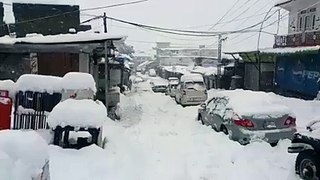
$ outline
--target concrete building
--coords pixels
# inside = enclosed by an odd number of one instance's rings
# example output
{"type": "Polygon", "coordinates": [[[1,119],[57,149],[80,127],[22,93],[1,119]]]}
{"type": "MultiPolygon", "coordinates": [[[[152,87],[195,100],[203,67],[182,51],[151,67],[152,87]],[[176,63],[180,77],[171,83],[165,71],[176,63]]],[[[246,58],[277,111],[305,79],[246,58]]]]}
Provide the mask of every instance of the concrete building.
{"type": "Polygon", "coordinates": [[[156,59],[159,63],[160,66],[166,66],[179,65],[186,66],[193,65],[196,59],[202,58],[205,59],[217,59],[217,49],[212,48],[208,48],[204,46],[200,46],[197,48],[176,47],[172,46],[170,42],[157,42],[157,44],[155,48],[156,52],[156,59]]]}

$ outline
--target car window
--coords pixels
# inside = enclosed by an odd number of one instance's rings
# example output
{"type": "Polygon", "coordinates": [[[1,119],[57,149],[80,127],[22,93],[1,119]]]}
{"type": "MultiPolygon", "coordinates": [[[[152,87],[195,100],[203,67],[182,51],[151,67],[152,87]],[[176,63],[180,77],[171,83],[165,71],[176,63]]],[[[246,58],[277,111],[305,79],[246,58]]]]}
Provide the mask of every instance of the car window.
{"type": "Polygon", "coordinates": [[[207,107],[208,112],[210,112],[214,109],[216,104],[215,103],[216,98],[214,98],[208,102],[207,107]]]}
{"type": "Polygon", "coordinates": [[[216,103],[216,107],[214,109],[214,113],[222,117],[224,116],[225,109],[228,101],[224,98],[220,98],[216,101],[215,105],[216,103]]]}

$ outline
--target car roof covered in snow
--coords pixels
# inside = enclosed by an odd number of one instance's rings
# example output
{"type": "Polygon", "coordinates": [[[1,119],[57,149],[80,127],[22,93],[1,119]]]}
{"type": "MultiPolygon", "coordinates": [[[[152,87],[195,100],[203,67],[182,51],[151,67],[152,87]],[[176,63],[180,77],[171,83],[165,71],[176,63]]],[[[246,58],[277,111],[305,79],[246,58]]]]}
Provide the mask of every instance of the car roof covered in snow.
{"type": "Polygon", "coordinates": [[[77,100],[72,99],[68,99],[62,102],[61,102],[53,108],[52,112],[48,115],[48,123],[51,128],[54,128],[58,126],[64,127],[69,125],[75,127],[88,127],[97,128],[102,126],[104,122],[108,119],[107,114],[107,110],[103,103],[99,101],[94,101],[89,99],[77,100]]]}
{"type": "Polygon", "coordinates": [[[193,73],[195,74],[191,74],[183,75],[180,80],[182,82],[203,82],[204,80],[202,75],[200,74],[199,74],[193,73]]]}
{"type": "Polygon", "coordinates": [[[92,75],[87,73],[75,72],[68,72],[62,79],[62,88],[66,90],[92,90],[95,94],[96,92],[96,84],[94,79],[92,75]]]}
{"type": "Polygon", "coordinates": [[[16,83],[16,90],[19,91],[24,91],[22,92],[28,91],[41,92],[41,93],[45,92],[50,93],[61,92],[62,88],[61,86],[61,82],[62,78],[54,76],[37,75],[33,74],[25,74],[21,76],[20,76],[16,83]]]}
{"type": "Polygon", "coordinates": [[[171,81],[172,80],[180,80],[176,77],[170,77],[167,79],[171,81]]]}
{"type": "Polygon", "coordinates": [[[243,90],[237,89],[238,90],[233,90],[219,91],[214,93],[214,97],[226,97],[228,100],[227,108],[232,108],[237,114],[247,116],[258,115],[260,114],[274,116],[281,116],[285,114],[292,114],[291,110],[286,106],[282,105],[280,105],[280,98],[276,95],[272,93],[260,92],[247,90],[243,90]]]}

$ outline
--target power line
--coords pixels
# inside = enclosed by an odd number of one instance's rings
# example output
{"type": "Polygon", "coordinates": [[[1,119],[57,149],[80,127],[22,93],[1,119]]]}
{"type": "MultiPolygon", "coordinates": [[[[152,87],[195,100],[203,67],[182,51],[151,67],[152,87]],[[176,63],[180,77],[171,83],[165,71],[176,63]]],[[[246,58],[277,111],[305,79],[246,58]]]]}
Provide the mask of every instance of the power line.
{"type": "Polygon", "coordinates": [[[217,23],[210,27],[209,30],[215,29],[213,28],[224,19],[231,11],[238,3],[240,0],[237,0],[236,3],[234,3],[232,7],[219,19],[217,23]]]}
{"type": "MultiPolygon", "coordinates": [[[[247,12],[248,12],[248,10],[254,6],[258,1],[259,3],[259,0],[256,0],[253,4],[243,11],[238,15],[236,16],[231,20],[229,21],[233,21],[237,18],[240,17],[247,12]]],[[[221,28],[225,26],[225,24],[221,27],[221,28]]]]}
{"type": "Polygon", "coordinates": [[[12,24],[18,24],[32,22],[42,20],[49,19],[51,18],[65,15],[78,12],[91,11],[93,10],[104,9],[116,7],[127,5],[135,4],[148,1],[149,0],[138,0],[140,1],[135,1],[124,3],[110,5],[106,6],[102,6],[90,8],[81,9],[72,11],[70,11],[58,14],[47,16],[45,16],[28,20],[22,21],[20,21],[12,24]]]}

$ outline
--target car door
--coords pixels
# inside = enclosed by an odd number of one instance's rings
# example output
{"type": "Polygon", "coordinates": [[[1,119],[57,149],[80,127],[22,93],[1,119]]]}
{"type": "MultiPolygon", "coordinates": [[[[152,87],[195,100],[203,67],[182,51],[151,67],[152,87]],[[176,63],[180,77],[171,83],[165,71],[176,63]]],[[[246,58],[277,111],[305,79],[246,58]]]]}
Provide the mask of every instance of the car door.
{"type": "Polygon", "coordinates": [[[223,124],[225,122],[224,118],[224,114],[226,110],[226,106],[228,101],[227,101],[225,97],[224,99],[223,97],[218,99],[215,102],[216,105],[214,109],[213,110],[212,116],[212,120],[211,124],[219,129],[220,129],[222,123],[223,124]]]}

